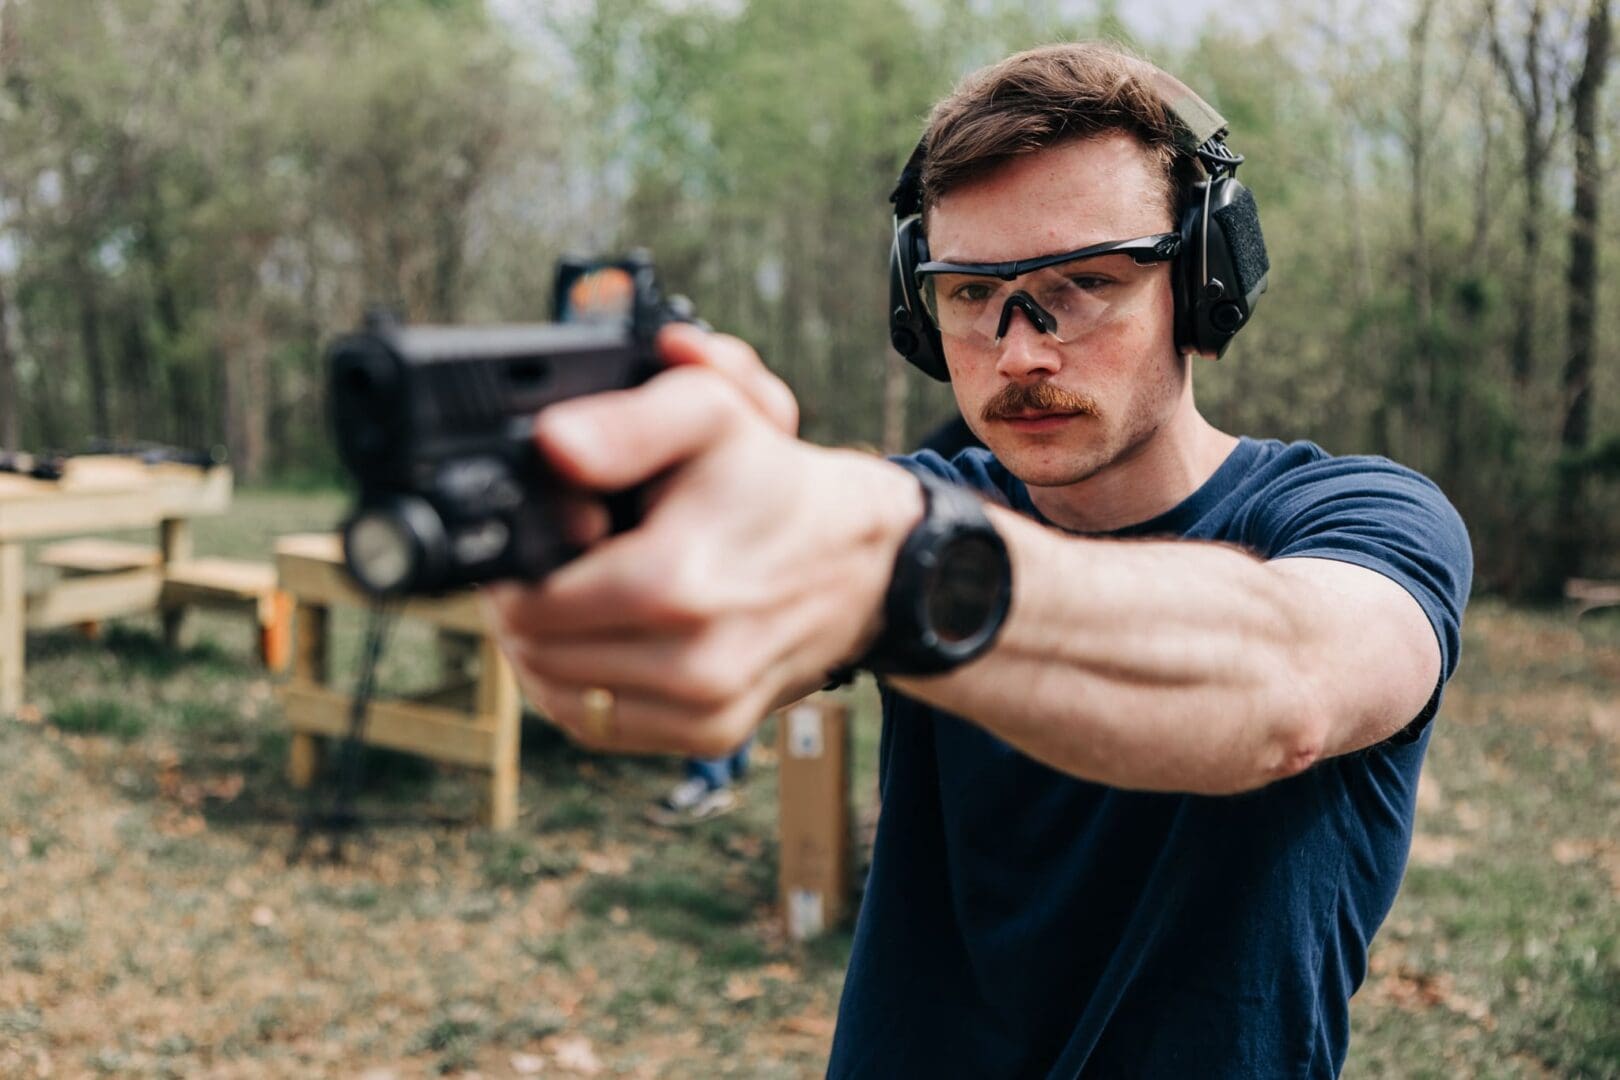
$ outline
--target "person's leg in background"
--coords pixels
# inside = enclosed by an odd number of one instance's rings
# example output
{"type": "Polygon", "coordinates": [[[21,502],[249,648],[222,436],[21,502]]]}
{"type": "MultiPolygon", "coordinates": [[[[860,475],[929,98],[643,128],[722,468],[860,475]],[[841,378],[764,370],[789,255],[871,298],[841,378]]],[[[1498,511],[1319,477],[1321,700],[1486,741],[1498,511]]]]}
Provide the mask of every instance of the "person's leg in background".
{"type": "Polygon", "coordinates": [[[735,809],[740,801],[734,787],[746,775],[751,740],[729,756],[713,759],[688,759],[685,764],[685,778],[661,799],[649,806],[647,816],[653,823],[666,826],[685,825],[715,817],[735,809]]]}

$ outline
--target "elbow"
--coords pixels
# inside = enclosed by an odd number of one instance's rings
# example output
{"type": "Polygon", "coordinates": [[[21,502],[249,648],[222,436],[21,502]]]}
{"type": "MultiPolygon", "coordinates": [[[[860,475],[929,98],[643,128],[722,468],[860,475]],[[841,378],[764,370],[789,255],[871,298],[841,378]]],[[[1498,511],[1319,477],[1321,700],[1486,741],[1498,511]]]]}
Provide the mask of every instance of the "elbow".
{"type": "Polygon", "coordinates": [[[1301,774],[1319,762],[1325,755],[1327,725],[1313,718],[1288,723],[1273,733],[1262,753],[1260,763],[1260,780],[1257,787],[1301,774]]]}
{"type": "Polygon", "coordinates": [[[1260,740],[1252,748],[1246,773],[1234,786],[1234,793],[1255,790],[1304,773],[1327,756],[1328,735],[1331,725],[1319,702],[1293,697],[1280,707],[1273,720],[1260,726],[1260,740]]]}
{"type": "Polygon", "coordinates": [[[1206,774],[1203,781],[1190,786],[1188,790],[1207,795],[1228,796],[1245,794],[1304,773],[1325,757],[1326,725],[1303,720],[1292,720],[1268,730],[1244,755],[1218,774],[1206,774]]]}
{"type": "Polygon", "coordinates": [[[1303,650],[1301,644],[1312,640],[1309,626],[1287,616],[1291,609],[1283,608],[1277,625],[1291,628],[1276,643],[1261,682],[1270,689],[1256,698],[1264,703],[1257,717],[1262,738],[1253,762],[1256,772],[1254,789],[1304,773],[1328,755],[1328,747],[1334,724],[1331,701],[1323,673],[1309,662],[1317,650],[1303,650]]]}
{"type": "Polygon", "coordinates": [[[1257,760],[1258,787],[1299,775],[1312,767],[1326,756],[1332,722],[1321,696],[1309,692],[1306,680],[1290,680],[1293,692],[1279,695],[1274,704],[1276,710],[1271,721],[1263,726],[1264,736],[1257,760]]]}

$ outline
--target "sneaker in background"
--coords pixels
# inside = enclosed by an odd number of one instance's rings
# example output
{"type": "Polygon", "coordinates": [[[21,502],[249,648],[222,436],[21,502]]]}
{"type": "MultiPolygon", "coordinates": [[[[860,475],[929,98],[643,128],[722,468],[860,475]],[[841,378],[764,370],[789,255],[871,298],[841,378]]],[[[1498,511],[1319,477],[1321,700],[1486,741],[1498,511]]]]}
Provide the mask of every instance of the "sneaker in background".
{"type": "Polygon", "coordinates": [[[739,804],[739,798],[730,787],[711,788],[704,779],[693,777],[678,783],[664,798],[647,807],[646,818],[654,824],[665,827],[679,827],[693,824],[733,811],[739,804]]]}

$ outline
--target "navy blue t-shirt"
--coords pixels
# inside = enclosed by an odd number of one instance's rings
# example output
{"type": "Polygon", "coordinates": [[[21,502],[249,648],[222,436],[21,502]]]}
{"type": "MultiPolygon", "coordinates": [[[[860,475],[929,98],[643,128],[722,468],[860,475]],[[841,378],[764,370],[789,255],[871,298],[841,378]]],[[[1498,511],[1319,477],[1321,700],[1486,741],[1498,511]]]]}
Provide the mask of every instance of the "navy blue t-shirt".
{"type": "MultiPolygon", "coordinates": [[[[1408,852],[1418,776],[1440,690],[1399,736],[1249,793],[1222,797],[1125,791],[1078,779],[1037,762],[973,724],[885,690],[880,766],[882,810],[829,1067],[831,1077],[1333,1077],[1343,1065],[1349,1037],[1348,1000],[1365,976],[1367,945],[1395,899],[1408,852]]],[[[1213,476],[1178,507],[1114,536],[1159,536],[1237,543],[1265,558],[1321,556],[1372,568],[1404,586],[1428,614],[1442,651],[1442,685],[1454,670],[1473,564],[1465,526],[1439,490],[1420,475],[1379,457],[1332,457],[1314,444],[1243,439],[1213,476]]],[[[1040,520],[1025,487],[984,450],[966,450],[949,462],[927,450],[900,463],[939,474],[1040,520]]]]}

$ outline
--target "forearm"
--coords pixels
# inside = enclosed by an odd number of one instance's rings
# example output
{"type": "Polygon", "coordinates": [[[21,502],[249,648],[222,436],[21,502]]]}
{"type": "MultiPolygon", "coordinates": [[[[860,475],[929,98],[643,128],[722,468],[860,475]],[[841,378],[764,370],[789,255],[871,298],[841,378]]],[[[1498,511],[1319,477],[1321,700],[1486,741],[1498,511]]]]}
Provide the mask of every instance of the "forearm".
{"type": "Polygon", "coordinates": [[[894,680],[902,692],[974,721],[1039,760],[1071,774],[1125,788],[1219,793],[1254,788],[1308,766],[1322,752],[1324,702],[1311,664],[1319,629],[1266,564],[1235,548],[1210,543],[1087,540],[1064,537],[1021,518],[992,510],[1013,556],[1015,589],[1011,616],[991,653],[945,677],[894,680]]]}

